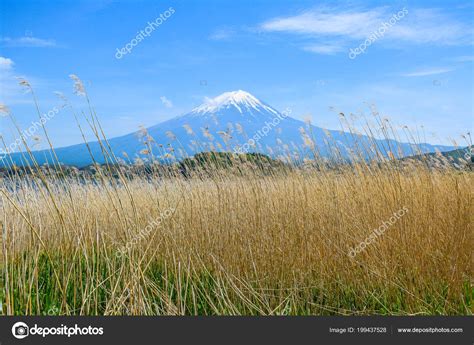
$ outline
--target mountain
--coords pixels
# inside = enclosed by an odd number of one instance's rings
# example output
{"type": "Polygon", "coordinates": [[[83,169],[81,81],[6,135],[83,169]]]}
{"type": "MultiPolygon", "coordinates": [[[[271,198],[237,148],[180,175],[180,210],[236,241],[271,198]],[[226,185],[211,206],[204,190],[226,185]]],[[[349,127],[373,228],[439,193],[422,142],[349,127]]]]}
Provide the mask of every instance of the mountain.
{"type": "Polygon", "coordinates": [[[450,166],[456,169],[465,169],[474,170],[474,146],[472,145],[470,146],[454,150],[442,152],[433,152],[406,157],[403,158],[402,161],[419,161],[424,162],[429,165],[434,167],[445,166],[450,166]]]}
{"type": "MultiPolygon", "coordinates": [[[[298,151],[301,156],[310,153],[311,137],[321,156],[327,156],[337,148],[347,158],[353,149],[370,146],[370,138],[365,136],[353,137],[350,133],[328,130],[307,124],[290,116],[290,111],[279,112],[247,92],[240,90],[222,94],[195,108],[190,112],[146,129],[108,140],[109,144],[116,156],[128,161],[132,161],[138,158],[145,160],[152,156],[163,161],[169,161],[173,157],[180,159],[205,151],[232,151],[241,153],[262,152],[274,157],[281,155],[293,154],[298,151]]],[[[97,163],[105,163],[105,159],[99,142],[91,142],[88,149],[85,144],[81,144],[55,149],[59,160],[65,165],[85,166],[93,163],[88,150],[92,153],[97,163]]],[[[384,152],[392,151],[396,156],[398,151],[404,156],[416,154],[411,144],[397,142],[393,140],[375,140],[376,145],[384,152]]],[[[450,150],[454,147],[428,144],[420,144],[416,147],[424,153],[450,150]]],[[[40,165],[51,161],[51,154],[47,149],[33,154],[40,165]]],[[[11,155],[16,165],[24,165],[26,161],[23,154],[16,153],[11,155]]],[[[5,165],[6,158],[0,165],[5,165]]]]}

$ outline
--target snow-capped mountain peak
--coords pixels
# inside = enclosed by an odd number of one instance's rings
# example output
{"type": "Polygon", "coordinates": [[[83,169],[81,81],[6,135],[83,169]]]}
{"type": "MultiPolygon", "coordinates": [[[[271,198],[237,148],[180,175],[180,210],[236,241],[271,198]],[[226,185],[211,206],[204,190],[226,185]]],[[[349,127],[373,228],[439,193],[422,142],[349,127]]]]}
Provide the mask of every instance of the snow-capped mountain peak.
{"type": "Polygon", "coordinates": [[[253,110],[259,112],[265,111],[277,114],[277,112],[272,108],[263,103],[254,96],[247,92],[242,90],[226,92],[214,98],[207,98],[203,104],[193,109],[191,113],[199,114],[214,113],[218,111],[234,107],[242,114],[247,111],[253,112],[253,110]]]}
{"type": "MultiPolygon", "coordinates": [[[[268,154],[274,157],[293,155],[286,143],[292,144],[291,151],[302,152],[309,152],[305,138],[301,133],[301,129],[309,126],[303,122],[288,116],[283,117],[273,108],[247,92],[240,90],[239,91],[227,92],[207,101],[192,111],[147,128],[146,142],[166,149],[166,153],[158,158],[167,164],[170,160],[168,152],[173,152],[172,158],[181,159],[205,151],[233,151],[250,145],[247,152],[258,152],[268,154]],[[251,146],[249,137],[255,142],[251,146]],[[175,146],[181,147],[174,152],[175,146]],[[149,141],[149,137],[154,139],[149,141]]],[[[385,147],[385,141],[363,136],[356,140],[350,135],[342,134],[338,131],[328,131],[334,141],[329,143],[326,139],[328,132],[316,126],[311,126],[312,138],[321,156],[330,156],[335,146],[343,154],[347,151],[347,157],[351,157],[352,147],[369,146],[375,140],[380,147],[385,147]]],[[[100,142],[91,142],[87,145],[83,144],[54,149],[60,163],[82,167],[97,162],[103,164],[109,161],[100,142]]],[[[148,148],[142,135],[137,138],[137,131],[108,140],[111,150],[119,157],[125,152],[128,161],[137,158],[149,159],[149,153],[143,153],[143,149],[148,148]]],[[[14,153],[7,157],[9,161],[0,159],[0,167],[10,166],[10,158],[18,166],[25,165],[25,162],[33,162],[23,153],[14,153]]],[[[35,162],[39,164],[55,164],[50,159],[49,150],[33,151],[35,162]]],[[[456,149],[454,147],[425,144],[419,144],[419,148],[424,152],[446,151],[456,149]]],[[[410,143],[393,142],[393,150],[408,155],[413,154],[413,147],[410,143]]],[[[160,149],[154,152],[165,151],[160,149]]]]}

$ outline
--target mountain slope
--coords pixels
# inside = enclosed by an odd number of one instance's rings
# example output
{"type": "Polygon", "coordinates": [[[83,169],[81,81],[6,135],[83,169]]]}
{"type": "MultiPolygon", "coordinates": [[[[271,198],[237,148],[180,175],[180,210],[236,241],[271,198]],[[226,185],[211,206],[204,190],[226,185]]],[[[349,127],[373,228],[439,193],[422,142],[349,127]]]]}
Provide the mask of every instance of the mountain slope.
{"type": "MultiPolygon", "coordinates": [[[[146,159],[150,156],[149,148],[155,158],[167,161],[172,157],[179,159],[205,151],[263,152],[275,156],[299,153],[300,156],[309,153],[308,143],[311,136],[320,154],[326,157],[336,148],[347,158],[358,147],[370,147],[370,138],[363,136],[354,138],[351,134],[337,131],[328,131],[315,126],[310,126],[289,116],[289,112],[279,112],[247,92],[240,90],[224,93],[216,98],[210,99],[187,114],[179,116],[144,130],[107,140],[116,156],[131,162],[137,158],[146,159]],[[328,143],[328,133],[332,139],[328,143]]],[[[81,166],[92,164],[92,160],[85,143],[56,149],[57,156],[63,164],[81,166]]],[[[397,142],[393,140],[375,140],[376,144],[382,152],[400,152],[403,156],[415,154],[411,144],[397,142]]],[[[88,145],[97,163],[106,162],[99,143],[93,141],[88,145]]],[[[448,146],[421,144],[417,147],[423,152],[446,151],[453,148],[448,146]]],[[[35,158],[40,165],[51,161],[51,156],[48,150],[34,152],[35,158]]],[[[22,154],[16,153],[11,156],[16,165],[22,165],[26,162],[22,154]]]]}

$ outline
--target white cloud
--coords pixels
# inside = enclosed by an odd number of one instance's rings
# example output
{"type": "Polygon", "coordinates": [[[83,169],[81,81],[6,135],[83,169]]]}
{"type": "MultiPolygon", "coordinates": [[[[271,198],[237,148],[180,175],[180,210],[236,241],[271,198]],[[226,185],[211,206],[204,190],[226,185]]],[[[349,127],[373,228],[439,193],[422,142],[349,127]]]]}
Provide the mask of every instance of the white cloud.
{"type": "Polygon", "coordinates": [[[418,77],[435,75],[442,74],[450,72],[454,70],[455,69],[447,67],[443,67],[441,68],[440,68],[423,69],[411,72],[402,74],[402,76],[407,77],[418,77]]]}
{"type": "Polygon", "coordinates": [[[14,38],[6,37],[0,38],[0,42],[6,46],[17,47],[52,47],[56,46],[56,42],[51,39],[43,39],[30,36],[24,36],[22,37],[14,38]]]}
{"type": "MultiPolygon", "coordinates": [[[[17,72],[15,69],[15,64],[12,59],[0,56],[0,101],[10,106],[17,104],[30,104],[32,100],[25,100],[24,94],[25,88],[20,86],[18,81],[17,72]]],[[[26,78],[31,82],[33,78],[26,78]]],[[[36,85],[38,80],[35,80],[36,85]]]]}
{"type": "Polygon", "coordinates": [[[261,28],[265,31],[272,31],[303,34],[341,36],[348,36],[358,38],[364,38],[372,25],[379,21],[381,14],[378,9],[362,12],[341,12],[336,12],[330,9],[318,9],[294,16],[277,18],[268,21],[261,24],[261,28]]]}
{"type": "Polygon", "coordinates": [[[332,44],[324,44],[318,45],[314,44],[316,45],[309,45],[302,48],[306,51],[307,51],[319,54],[331,55],[339,52],[344,51],[344,47],[340,45],[332,44]]]}
{"type": "Polygon", "coordinates": [[[452,61],[461,62],[473,62],[474,60],[474,56],[470,55],[471,56],[459,56],[452,59],[451,59],[452,61]]]}
{"type": "Polygon", "coordinates": [[[406,21],[401,22],[388,31],[387,36],[411,43],[422,44],[457,45],[472,44],[472,38],[473,30],[471,26],[448,16],[436,9],[414,9],[407,14],[406,21]]]}
{"type": "Polygon", "coordinates": [[[161,96],[160,99],[165,107],[170,108],[174,107],[173,106],[173,103],[164,96],[161,96]]]}
{"type": "Polygon", "coordinates": [[[209,37],[209,39],[214,40],[226,40],[230,38],[234,34],[234,30],[233,30],[226,28],[221,28],[212,33],[209,37]]]}
{"type": "Polygon", "coordinates": [[[1,57],[0,55],[0,69],[3,70],[11,70],[14,64],[14,62],[9,58],[1,57]]]}
{"type": "Polygon", "coordinates": [[[332,48],[316,48],[320,46],[328,46],[320,43],[332,38],[346,43],[364,40],[389,21],[396,14],[399,18],[396,23],[387,28],[383,38],[404,43],[421,44],[456,45],[471,44],[473,31],[471,26],[447,15],[443,12],[435,9],[396,8],[380,7],[362,10],[358,9],[348,9],[321,7],[297,15],[274,18],[260,24],[259,29],[268,32],[275,32],[302,36],[302,38],[313,41],[311,45],[306,44],[303,49],[313,52],[326,54],[332,48]],[[311,50],[311,46],[317,47],[311,50]]]}

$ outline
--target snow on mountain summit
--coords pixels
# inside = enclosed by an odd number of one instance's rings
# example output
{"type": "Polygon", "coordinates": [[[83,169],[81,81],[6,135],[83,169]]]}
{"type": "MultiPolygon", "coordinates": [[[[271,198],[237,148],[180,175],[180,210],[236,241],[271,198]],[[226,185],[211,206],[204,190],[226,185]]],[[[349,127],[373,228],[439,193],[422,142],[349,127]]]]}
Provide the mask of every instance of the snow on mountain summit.
{"type": "Polygon", "coordinates": [[[234,107],[242,114],[248,111],[252,112],[254,110],[261,113],[263,111],[269,112],[277,114],[277,111],[263,103],[254,96],[247,92],[242,90],[226,92],[212,99],[208,98],[206,100],[203,104],[193,109],[191,113],[199,114],[214,113],[218,111],[234,107]]]}

